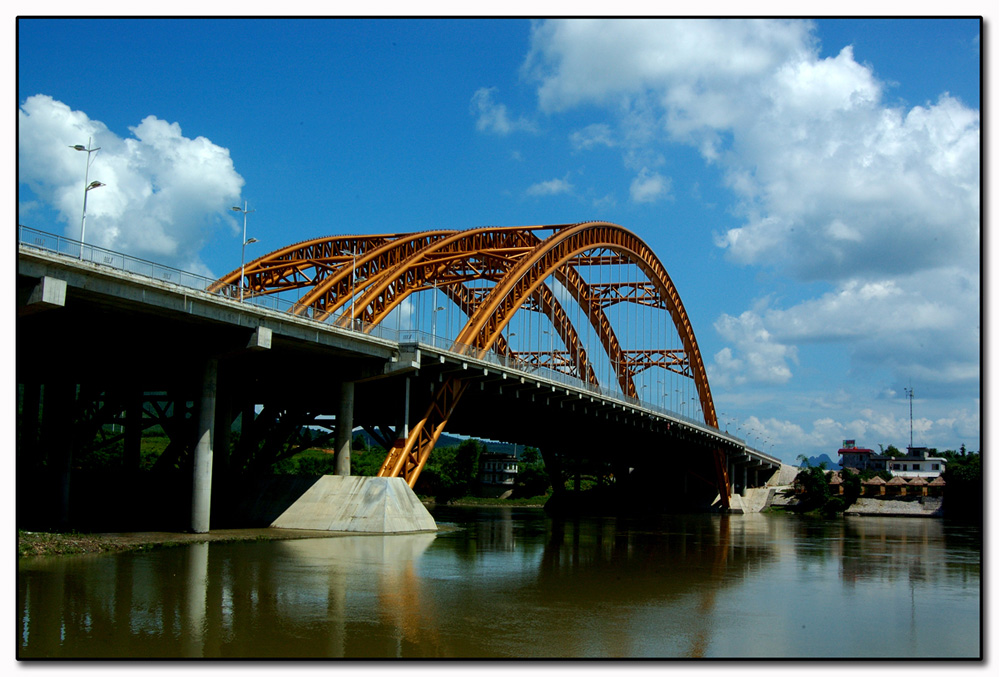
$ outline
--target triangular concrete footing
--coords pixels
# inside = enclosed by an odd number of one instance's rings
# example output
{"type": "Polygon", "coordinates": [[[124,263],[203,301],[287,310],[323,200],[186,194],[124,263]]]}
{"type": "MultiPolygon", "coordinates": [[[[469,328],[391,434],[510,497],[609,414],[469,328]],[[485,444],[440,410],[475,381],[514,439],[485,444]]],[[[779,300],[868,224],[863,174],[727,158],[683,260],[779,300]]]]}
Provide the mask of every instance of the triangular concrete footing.
{"type": "Polygon", "coordinates": [[[436,522],[403,478],[390,478],[324,475],[320,477],[269,525],[278,528],[377,533],[397,533],[437,531],[436,522]]]}

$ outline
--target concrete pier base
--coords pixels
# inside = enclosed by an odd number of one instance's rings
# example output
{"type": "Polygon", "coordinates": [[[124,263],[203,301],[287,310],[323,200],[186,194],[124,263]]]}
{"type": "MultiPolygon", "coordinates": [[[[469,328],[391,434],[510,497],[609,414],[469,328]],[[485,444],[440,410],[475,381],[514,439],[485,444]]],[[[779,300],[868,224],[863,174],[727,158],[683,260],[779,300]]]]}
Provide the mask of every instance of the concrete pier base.
{"type": "Polygon", "coordinates": [[[326,475],[315,478],[297,478],[299,482],[273,483],[259,500],[265,502],[291,503],[271,522],[270,527],[280,528],[375,533],[399,533],[436,531],[437,527],[433,517],[402,478],[390,478],[326,475]],[[309,486],[304,486],[302,480],[307,480],[309,486]]]}

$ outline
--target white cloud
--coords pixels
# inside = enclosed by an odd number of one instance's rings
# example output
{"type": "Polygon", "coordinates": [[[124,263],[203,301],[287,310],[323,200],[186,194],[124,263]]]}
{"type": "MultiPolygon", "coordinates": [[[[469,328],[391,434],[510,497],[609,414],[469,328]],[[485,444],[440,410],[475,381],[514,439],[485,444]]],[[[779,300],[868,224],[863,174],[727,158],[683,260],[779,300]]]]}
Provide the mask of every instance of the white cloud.
{"type": "Polygon", "coordinates": [[[869,66],[856,63],[851,46],[843,46],[835,57],[820,58],[812,23],[797,20],[559,20],[536,24],[524,71],[537,81],[540,109],[552,113],[589,103],[606,107],[617,127],[596,122],[575,136],[577,147],[593,138],[617,138],[634,155],[654,153],[668,142],[682,142],[699,149],[705,159],[720,166],[737,198],[744,224],[721,235],[717,241],[736,262],[770,266],[803,279],[841,280],[869,273],[909,271],[959,263],[970,265],[978,258],[980,114],[945,94],[936,102],[906,110],[882,104],[882,86],[869,66]]]}
{"type": "Polygon", "coordinates": [[[474,94],[470,106],[470,112],[477,116],[476,126],[479,131],[507,135],[516,131],[536,131],[534,123],[523,117],[511,119],[504,104],[496,102],[494,98],[498,90],[494,87],[490,88],[479,88],[474,94]]]}
{"type": "Polygon", "coordinates": [[[179,125],[148,116],[130,130],[134,136],[122,139],[100,122],[48,96],[38,95],[28,98],[18,111],[19,134],[18,141],[19,183],[26,183],[40,199],[52,205],[67,224],[65,234],[78,239],[86,154],[70,150],[68,146],[86,143],[89,137],[100,151],[93,155],[88,178],[107,184],[88,195],[86,242],[212,276],[197,255],[212,229],[225,222],[227,209],[238,200],[244,181],[234,168],[228,151],[203,137],[185,138],[179,125]]]}
{"type": "Polygon", "coordinates": [[[588,20],[551,21],[536,24],[532,36],[532,46],[523,71],[539,81],[539,100],[541,108],[548,113],[563,110],[585,102],[608,103],[623,94],[630,95],[648,88],[659,90],[672,81],[684,83],[693,92],[705,78],[721,81],[745,80],[770,71],[803,49],[808,40],[808,24],[783,21],[627,20],[588,20]]]}
{"type": "Polygon", "coordinates": [[[549,196],[570,193],[573,191],[573,187],[567,179],[557,179],[559,178],[541,182],[532,185],[526,190],[526,194],[530,196],[549,196]]]}
{"type": "Polygon", "coordinates": [[[580,130],[573,132],[570,136],[571,143],[576,150],[589,150],[599,146],[612,147],[617,145],[610,126],[604,123],[594,123],[580,130]]]}
{"type": "Polygon", "coordinates": [[[524,72],[537,83],[540,109],[551,114],[575,108],[604,109],[607,116],[577,134],[576,148],[593,147],[586,139],[617,138],[627,167],[642,172],[633,184],[633,200],[657,197],[653,160],[678,141],[697,149],[707,163],[719,168],[736,201],[729,208],[743,223],[717,236],[716,242],[733,262],[767,267],[784,276],[814,283],[819,295],[780,307],[756,307],[736,317],[724,313],[714,326],[728,344],[714,354],[713,383],[788,383],[800,343],[842,343],[856,369],[886,369],[895,377],[920,374],[938,384],[966,388],[977,382],[979,335],[980,113],[944,92],[936,101],[906,108],[883,102],[883,86],[869,65],[856,62],[850,45],[832,45],[836,55],[822,59],[811,21],[681,20],[557,20],[535,24],[524,72]]]}
{"type": "Polygon", "coordinates": [[[979,255],[979,114],[945,95],[936,103],[906,111],[878,108],[863,98],[855,108],[804,118],[791,116],[778,122],[773,130],[748,129],[739,142],[741,155],[729,154],[726,160],[728,183],[740,199],[745,224],[730,230],[716,242],[737,262],[767,265],[802,279],[831,279],[904,272],[954,265],[973,266],[979,255]]]}
{"type": "Polygon", "coordinates": [[[710,383],[726,386],[750,383],[781,384],[786,382],[793,376],[788,362],[796,363],[798,358],[795,347],[777,342],[766,328],[760,315],[753,311],[746,311],[736,318],[724,313],[714,325],[717,332],[727,341],[735,345],[737,354],[728,346],[715,354],[715,363],[708,366],[710,383]]]}
{"type": "Polygon", "coordinates": [[[632,182],[630,188],[630,194],[633,201],[639,203],[651,203],[669,197],[671,185],[671,179],[644,167],[639,174],[632,182]]]}

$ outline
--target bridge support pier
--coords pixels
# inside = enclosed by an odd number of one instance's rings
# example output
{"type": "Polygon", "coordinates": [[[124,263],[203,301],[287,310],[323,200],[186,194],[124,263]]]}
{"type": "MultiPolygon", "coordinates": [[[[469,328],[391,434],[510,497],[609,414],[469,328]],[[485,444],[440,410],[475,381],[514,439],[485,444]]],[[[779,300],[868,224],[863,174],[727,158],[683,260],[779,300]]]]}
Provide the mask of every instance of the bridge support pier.
{"type": "Polygon", "coordinates": [[[134,475],[139,472],[141,460],[141,444],[143,416],[143,396],[142,387],[136,383],[130,383],[127,387],[125,410],[125,418],[123,460],[124,465],[128,472],[134,475]]]}
{"type": "Polygon", "coordinates": [[[75,405],[76,383],[47,384],[42,416],[45,427],[46,445],[50,461],[56,471],[57,485],[56,504],[56,522],[59,527],[64,528],[70,525],[70,489],[74,449],[77,443],[75,405]]]}
{"type": "Polygon", "coordinates": [[[197,435],[193,461],[191,531],[195,533],[208,533],[210,526],[212,471],[213,467],[213,442],[215,422],[215,410],[217,386],[218,361],[213,358],[206,360],[202,370],[202,380],[200,402],[198,413],[197,435]]]}
{"type": "Polygon", "coordinates": [[[336,475],[350,476],[350,464],[351,447],[353,439],[353,419],[355,384],[351,381],[343,381],[340,385],[340,395],[337,412],[334,447],[335,451],[334,463],[336,475]]]}

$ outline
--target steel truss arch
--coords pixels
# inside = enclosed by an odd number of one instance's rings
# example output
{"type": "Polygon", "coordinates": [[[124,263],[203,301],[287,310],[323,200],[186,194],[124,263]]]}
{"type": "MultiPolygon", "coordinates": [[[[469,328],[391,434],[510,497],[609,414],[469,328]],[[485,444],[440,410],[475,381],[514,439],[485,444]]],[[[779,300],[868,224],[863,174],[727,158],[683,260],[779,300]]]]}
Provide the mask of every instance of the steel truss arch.
{"type": "MultiPolygon", "coordinates": [[[[641,239],[623,227],[602,220],[571,224],[512,227],[485,227],[468,230],[437,229],[414,233],[340,236],[308,240],[271,252],[220,278],[212,289],[241,283],[251,297],[299,289],[307,290],[291,307],[291,312],[344,326],[370,328],[384,321],[409,295],[434,288],[439,290],[467,316],[466,324],[454,338],[453,351],[483,353],[491,351],[541,365],[542,351],[513,352],[502,332],[518,311],[538,312],[549,318],[566,351],[548,352],[549,364],[594,385],[598,382],[594,366],[563,303],[569,299],[580,306],[612,368],[622,394],[637,398],[633,376],[654,365],[693,379],[706,425],[719,427],[704,363],[687,313],[664,265],[641,239]],[[605,309],[622,301],[661,308],[668,312],[683,348],[630,350],[622,346],[605,309]],[[609,266],[626,263],[637,267],[647,280],[609,284],[588,282],[577,268],[585,266],[609,266]],[[567,293],[560,298],[549,283],[552,278],[567,293]]],[[[403,474],[412,485],[464,389],[457,382],[440,388],[442,401],[432,404],[425,421],[414,428],[404,450],[397,449],[387,458],[382,472],[403,474]]],[[[715,457],[721,487],[729,485],[719,452],[715,457]]]]}
{"type": "MultiPolygon", "coordinates": [[[[456,343],[472,345],[483,351],[488,350],[516,311],[549,275],[557,274],[561,266],[586,251],[605,248],[628,256],[659,290],[661,299],[670,314],[688,357],[705,421],[710,426],[717,427],[717,418],[704,364],[690,321],[675,287],[665,268],[649,247],[630,231],[611,223],[597,221],[578,224],[558,229],[527,256],[523,257],[496,287],[456,339],[456,343]]],[[[627,396],[636,396],[634,384],[628,389],[629,376],[619,364],[619,379],[627,396]]],[[[604,330],[608,336],[614,335],[610,325],[604,330]]]]}

